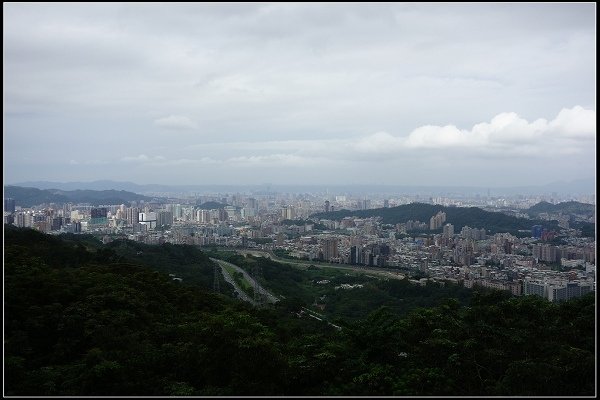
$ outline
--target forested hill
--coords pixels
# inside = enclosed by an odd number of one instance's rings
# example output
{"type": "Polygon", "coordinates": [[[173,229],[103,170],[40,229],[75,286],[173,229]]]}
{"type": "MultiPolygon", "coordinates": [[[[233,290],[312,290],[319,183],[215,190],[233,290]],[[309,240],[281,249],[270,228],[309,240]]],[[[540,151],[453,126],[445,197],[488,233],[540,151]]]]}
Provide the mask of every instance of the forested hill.
{"type": "MultiPolygon", "coordinates": [[[[458,396],[593,396],[595,392],[595,294],[557,305],[537,297],[510,298],[503,292],[475,292],[468,307],[462,307],[451,298],[438,307],[418,309],[402,317],[384,307],[338,330],[312,318],[301,317],[296,306],[283,300],[271,309],[254,309],[245,303],[203,289],[201,285],[182,285],[149,265],[144,255],[150,249],[142,247],[130,255],[122,252],[123,241],[110,248],[85,235],[47,236],[32,230],[5,226],[4,259],[4,390],[5,396],[458,396]]],[[[171,246],[154,246],[155,255],[171,261],[185,258],[185,252],[194,250],[171,246]]],[[[203,256],[195,255],[195,262],[202,263],[203,256]]]]}
{"type": "Polygon", "coordinates": [[[484,228],[490,233],[497,233],[506,232],[517,234],[519,230],[530,230],[532,225],[539,224],[550,229],[556,229],[556,222],[550,221],[537,221],[514,217],[498,212],[489,212],[476,207],[449,207],[420,203],[412,203],[395,207],[355,211],[343,210],[325,213],[312,214],[312,217],[337,220],[350,216],[363,218],[372,217],[381,217],[383,223],[390,224],[404,223],[410,220],[417,220],[429,224],[430,218],[440,211],[446,212],[446,223],[454,224],[454,231],[460,231],[464,225],[473,228],[484,228]]]}
{"type": "Polygon", "coordinates": [[[150,197],[141,195],[134,193],[121,190],[103,190],[99,191],[93,190],[81,190],[67,191],[55,189],[40,189],[16,186],[4,186],[4,198],[14,198],[17,206],[26,207],[30,207],[46,203],[90,203],[91,205],[124,204],[129,205],[131,201],[138,201],[143,200],[147,202],[154,200],[150,197]]]}
{"type": "Polygon", "coordinates": [[[552,204],[544,201],[542,201],[529,208],[526,212],[532,216],[536,216],[542,213],[555,213],[574,214],[591,216],[594,215],[595,209],[595,205],[586,203],[582,203],[574,201],[564,202],[556,204],[552,204]]]}

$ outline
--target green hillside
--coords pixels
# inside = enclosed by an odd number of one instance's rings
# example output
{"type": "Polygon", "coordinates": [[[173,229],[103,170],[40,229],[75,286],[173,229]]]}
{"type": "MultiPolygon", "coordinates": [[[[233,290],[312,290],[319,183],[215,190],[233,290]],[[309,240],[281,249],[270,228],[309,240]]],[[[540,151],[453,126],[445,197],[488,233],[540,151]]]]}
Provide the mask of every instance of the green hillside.
{"type": "Polygon", "coordinates": [[[124,204],[129,205],[131,201],[138,201],[143,200],[149,203],[153,198],[126,191],[108,190],[94,191],[96,190],[82,190],[66,191],[54,189],[46,189],[44,190],[33,188],[14,186],[4,186],[4,198],[14,198],[17,206],[26,207],[30,207],[46,203],[56,203],[58,204],[71,202],[74,203],[90,203],[91,205],[124,204]]]}
{"type": "Polygon", "coordinates": [[[105,250],[113,253],[130,261],[144,265],[162,273],[175,275],[177,278],[181,278],[184,285],[191,284],[199,286],[205,289],[211,289],[213,285],[213,264],[206,255],[196,247],[188,245],[175,245],[168,243],[160,245],[148,245],[141,243],[128,240],[117,240],[106,244],[105,250]]]}
{"type": "Polygon", "coordinates": [[[448,298],[457,298],[463,306],[468,304],[472,294],[471,290],[455,284],[442,285],[434,283],[423,286],[411,284],[407,279],[381,279],[369,275],[369,271],[353,272],[332,268],[310,268],[303,270],[263,257],[244,256],[229,252],[215,252],[213,256],[226,260],[239,266],[251,274],[256,266],[261,269],[260,283],[277,296],[281,296],[293,304],[303,304],[308,307],[317,299],[322,308],[320,312],[329,319],[345,325],[350,321],[366,318],[370,313],[383,306],[387,307],[398,315],[404,315],[419,307],[430,307],[440,305],[448,298]],[[362,288],[355,290],[336,290],[335,287],[342,284],[363,284],[362,288]],[[330,281],[326,284],[318,284],[319,281],[330,281]]]}
{"type": "Polygon", "coordinates": [[[528,209],[527,213],[532,216],[536,216],[542,213],[555,213],[572,214],[592,216],[595,212],[595,205],[573,201],[565,202],[554,204],[542,201],[542,202],[536,204],[528,209]]]}
{"type": "MultiPolygon", "coordinates": [[[[4,395],[12,396],[432,396],[593,396],[595,392],[595,295],[556,305],[536,297],[509,298],[502,292],[474,292],[467,308],[450,298],[434,308],[418,308],[402,316],[387,306],[346,323],[341,331],[300,313],[297,304],[281,300],[273,309],[258,309],[203,288],[201,284],[182,285],[149,265],[145,257],[134,262],[118,250],[123,243],[111,248],[85,236],[48,237],[36,231],[5,226],[4,267],[4,395]]],[[[157,246],[155,255],[171,262],[183,259],[187,250],[157,246]]],[[[265,268],[264,280],[277,278],[275,268],[265,268]]],[[[291,281],[302,277],[287,271],[291,281]]]]}
{"type": "Polygon", "coordinates": [[[201,209],[207,210],[216,209],[221,209],[227,206],[227,204],[225,204],[213,201],[208,201],[210,202],[198,203],[198,207],[201,209]]]}
{"type": "Polygon", "coordinates": [[[454,225],[455,232],[461,230],[464,225],[473,228],[484,228],[491,234],[506,232],[517,234],[519,230],[530,230],[533,225],[539,224],[549,229],[557,229],[557,223],[550,221],[537,221],[514,217],[498,212],[489,212],[476,207],[449,207],[420,203],[412,203],[395,207],[356,211],[342,210],[333,212],[312,214],[312,217],[336,220],[351,216],[363,218],[374,217],[381,217],[383,223],[390,224],[404,223],[410,220],[417,220],[429,224],[430,218],[440,211],[446,212],[446,222],[454,225]]]}

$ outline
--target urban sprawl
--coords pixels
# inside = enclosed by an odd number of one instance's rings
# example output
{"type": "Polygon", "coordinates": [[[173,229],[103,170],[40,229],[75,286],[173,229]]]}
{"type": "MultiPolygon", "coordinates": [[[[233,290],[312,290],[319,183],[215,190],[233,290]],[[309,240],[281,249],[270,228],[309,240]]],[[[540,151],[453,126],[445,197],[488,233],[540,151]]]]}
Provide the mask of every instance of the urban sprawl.
{"type": "MultiPolygon", "coordinates": [[[[149,244],[169,243],[202,246],[219,246],[260,251],[275,256],[336,264],[346,264],[371,268],[387,268],[401,276],[408,275],[414,284],[424,284],[428,281],[452,282],[469,287],[480,286],[510,291],[515,296],[535,294],[553,301],[563,301],[595,291],[595,239],[580,236],[576,230],[568,228],[573,215],[541,214],[542,219],[559,221],[560,232],[548,231],[533,223],[530,231],[520,237],[505,233],[490,234],[485,226],[465,226],[458,230],[443,212],[438,212],[427,221],[410,220],[403,223],[383,224],[378,217],[368,218],[346,217],[339,220],[312,217],[315,213],[342,210],[363,210],[392,207],[417,202],[463,207],[474,206],[490,211],[508,212],[517,217],[528,218],[522,211],[542,200],[560,201],[538,196],[518,196],[503,198],[479,197],[467,198],[403,196],[366,198],[348,195],[263,193],[247,195],[241,194],[185,195],[149,202],[133,202],[129,205],[45,204],[29,208],[18,207],[13,199],[4,199],[4,223],[33,228],[48,234],[85,233],[97,235],[106,243],[119,238],[124,238],[149,244]],[[551,242],[558,234],[564,239],[559,245],[551,242]]],[[[576,200],[594,203],[595,199],[585,197],[576,200]]],[[[584,221],[596,223],[594,216],[584,221]]]]}

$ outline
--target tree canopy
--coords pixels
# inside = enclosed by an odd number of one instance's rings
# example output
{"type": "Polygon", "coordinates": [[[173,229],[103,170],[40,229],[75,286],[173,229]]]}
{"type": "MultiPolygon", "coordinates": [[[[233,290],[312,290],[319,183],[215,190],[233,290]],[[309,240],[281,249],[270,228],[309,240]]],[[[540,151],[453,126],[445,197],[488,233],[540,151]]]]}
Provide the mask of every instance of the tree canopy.
{"type": "MultiPolygon", "coordinates": [[[[302,300],[285,299],[268,309],[258,309],[207,288],[202,278],[187,285],[174,281],[151,258],[173,262],[193,257],[187,265],[203,265],[205,260],[188,248],[170,245],[153,247],[153,257],[135,259],[120,250],[121,242],[108,247],[83,236],[50,237],[28,229],[5,228],[4,268],[5,336],[4,350],[5,396],[249,396],[424,395],[491,396],[593,396],[595,392],[595,293],[557,305],[537,297],[518,297],[495,291],[474,292],[468,301],[449,298],[402,314],[390,306],[380,306],[358,318],[347,320],[341,330],[301,313],[302,300]]],[[[302,272],[282,271],[279,279],[293,289],[290,280],[302,279],[302,272]]],[[[262,268],[265,281],[277,278],[276,265],[262,268]]],[[[408,297],[407,288],[397,287],[396,291],[408,297]]],[[[198,274],[209,274],[209,269],[198,268],[198,274]]],[[[143,254],[150,250],[140,247],[143,254]]]]}

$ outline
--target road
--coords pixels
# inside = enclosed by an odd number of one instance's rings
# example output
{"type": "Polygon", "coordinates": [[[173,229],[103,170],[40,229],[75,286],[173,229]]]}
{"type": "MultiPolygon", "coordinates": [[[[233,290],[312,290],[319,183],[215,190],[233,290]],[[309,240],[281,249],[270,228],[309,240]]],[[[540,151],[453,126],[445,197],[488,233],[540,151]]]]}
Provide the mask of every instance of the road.
{"type": "Polygon", "coordinates": [[[324,265],[319,263],[311,264],[310,261],[296,261],[277,257],[271,252],[259,250],[238,250],[238,254],[250,254],[254,256],[265,257],[281,263],[290,264],[300,268],[306,269],[308,266],[313,265],[319,268],[332,268],[350,270],[357,272],[362,272],[370,274],[373,274],[388,278],[401,280],[405,278],[405,275],[399,272],[379,268],[362,266],[356,266],[340,264],[328,264],[324,265]]]}
{"type": "Polygon", "coordinates": [[[250,283],[255,290],[258,286],[258,291],[265,296],[268,302],[273,303],[279,301],[279,299],[259,284],[244,270],[238,266],[234,264],[221,260],[213,258],[209,258],[213,261],[218,263],[220,267],[226,281],[233,285],[235,290],[238,294],[238,297],[243,300],[249,302],[254,305],[256,305],[255,301],[247,295],[247,293],[236,284],[233,278],[229,274],[225,266],[226,265],[230,267],[243,274],[244,278],[250,283]]]}
{"type": "Polygon", "coordinates": [[[223,261],[217,259],[211,258],[211,260],[217,263],[220,267],[224,278],[226,282],[230,283],[234,288],[234,289],[237,294],[238,298],[244,301],[251,303],[252,305],[256,305],[253,299],[248,296],[244,290],[240,288],[224,266],[222,265],[223,261]]]}

